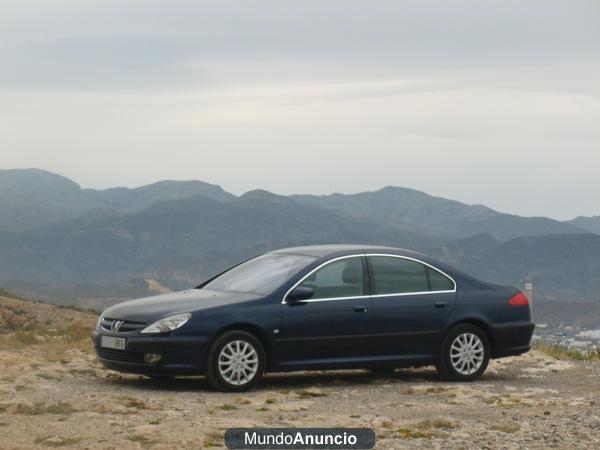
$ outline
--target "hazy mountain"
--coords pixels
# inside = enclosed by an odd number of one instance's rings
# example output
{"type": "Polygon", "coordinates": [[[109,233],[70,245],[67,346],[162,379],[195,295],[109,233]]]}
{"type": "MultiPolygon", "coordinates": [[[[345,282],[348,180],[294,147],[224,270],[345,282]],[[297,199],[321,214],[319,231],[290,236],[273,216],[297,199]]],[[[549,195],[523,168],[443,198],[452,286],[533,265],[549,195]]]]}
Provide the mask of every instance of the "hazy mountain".
{"type": "Polygon", "coordinates": [[[32,229],[81,215],[89,211],[90,207],[81,189],[77,184],[62,176],[36,169],[26,169],[22,170],[0,170],[0,231],[15,231],[32,229]]]}
{"type": "MultiPolygon", "coordinates": [[[[452,200],[436,197],[411,189],[396,187],[387,187],[378,191],[350,195],[336,194],[324,196],[302,195],[290,196],[292,200],[305,205],[322,207],[342,216],[406,232],[418,230],[419,234],[447,238],[461,238],[483,233],[488,233],[498,239],[507,240],[515,237],[584,232],[590,227],[578,227],[576,223],[565,223],[542,217],[529,218],[500,213],[481,205],[468,205],[452,200]]],[[[155,203],[185,199],[198,196],[224,202],[238,198],[218,186],[198,181],[163,181],[133,189],[120,187],[102,190],[84,189],[65,177],[36,169],[0,170],[0,231],[21,231],[30,230],[73,218],[142,211],[155,203]]],[[[271,196],[271,200],[277,197],[265,191],[253,191],[245,195],[271,196]]]]}
{"type": "Polygon", "coordinates": [[[567,234],[535,237],[523,237],[504,242],[497,241],[489,236],[477,236],[444,244],[438,253],[440,257],[481,278],[495,282],[522,286],[527,279],[534,279],[535,289],[565,301],[577,299],[600,301],[600,236],[592,234],[567,234]]]}
{"type": "Polygon", "coordinates": [[[596,234],[600,234],[600,216],[588,217],[580,216],[566,223],[576,226],[580,228],[596,234]]]}
{"type": "Polygon", "coordinates": [[[410,189],[397,187],[387,187],[378,191],[348,195],[338,194],[324,196],[302,195],[292,197],[303,204],[317,205],[334,211],[347,217],[374,222],[401,230],[418,230],[422,233],[442,237],[461,238],[483,233],[487,233],[500,240],[506,240],[522,236],[537,236],[549,234],[572,233],[581,233],[586,232],[574,225],[542,217],[524,217],[500,213],[481,205],[468,205],[457,201],[431,196],[422,192],[410,189]]]}
{"type": "Polygon", "coordinates": [[[83,189],[77,184],[62,176],[36,169],[20,169],[18,170],[0,170],[0,231],[25,231],[90,214],[94,215],[138,211],[160,201],[174,200],[198,196],[224,201],[235,198],[220,187],[199,181],[164,181],[133,189],[123,188],[115,188],[103,190],[83,189]]]}
{"type": "Polygon", "coordinates": [[[322,208],[299,204],[287,198],[257,191],[227,202],[220,202],[202,197],[158,203],[140,212],[108,216],[79,218],[30,231],[18,233],[0,233],[0,278],[3,282],[14,280],[51,284],[104,284],[135,277],[154,278],[171,286],[189,286],[237,261],[271,249],[302,244],[375,242],[417,248],[431,248],[432,244],[411,233],[400,234],[393,230],[357,221],[350,221],[322,208]]]}
{"type": "Polygon", "coordinates": [[[184,199],[199,196],[223,202],[236,197],[228,193],[218,186],[194,180],[190,181],[178,181],[166,180],[136,188],[131,189],[122,187],[103,190],[96,190],[88,189],[84,190],[87,199],[91,202],[95,202],[105,208],[111,208],[121,211],[139,211],[158,202],[184,199]]]}
{"type": "MultiPolygon", "coordinates": [[[[111,305],[123,300],[161,294],[170,291],[155,280],[139,278],[131,278],[114,283],[98,284],[83,284],[61,285],[25,282],[12,282],[7,286],[10,291],[17,292],[24,298],[35,299],[41,299],[59,305],[68,305],[100,311],[111,305]]],[[[0,288],[0,296],[4,295],[0,288]]],[[[12,294],[4,296],[15,296],[12,294]]]]}
{"type": "Polygon", "coordinates": [[[239,197],[226,193],[220,187],[196,181],[184,182],[165,181],[134,189],[119,188],[103,190],[82,189],[70,180],[44,171],[26,170],[22,171],[0,171],[0,261],[0,283],[17,292],[49,298],[100,297],[107,301],[114,297],[146,295],[152,289],[146,280],[175,289],[192,286],[231,264],[271,249],[297,245],[327,243],[359,243],[393,245],[432,254],[486,280],[522,286],[524,280],[533,277],[537,292],[559,301],[600,301],[600,236],[577,228],[584,222],[564,223],[545,218],[527,218],[500,213],[480,205],[468,205],[408,189],[388,187],[379,191],[350,195],[335,194],[327,196],[279,196],[263,190],[251,191],[239,197]]]}

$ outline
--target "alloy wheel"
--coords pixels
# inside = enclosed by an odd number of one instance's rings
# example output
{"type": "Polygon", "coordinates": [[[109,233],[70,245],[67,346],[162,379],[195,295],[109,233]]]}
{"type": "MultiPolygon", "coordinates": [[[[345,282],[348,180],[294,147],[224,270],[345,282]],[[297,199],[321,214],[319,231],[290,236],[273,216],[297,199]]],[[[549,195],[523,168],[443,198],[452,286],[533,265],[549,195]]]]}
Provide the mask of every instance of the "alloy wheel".
{"type": "Polygon", "coordinates": [[[221,376],[226,382],[236,386],[242,386],[252,381],[258,372],[259,366],[259,357],[257,351],[251,343],[243,340],[233,340],[223,347],[218,358],[218,369],[221,376]]]}
{"type": "Polygon", "coordinates": [[[458,335],[451,344],[450,353],[450,360],[453,367],[456,371],[462,375],[468,376],[477,372],[483,363],[484,359],[485,351],[483,343],[479,337],[472,333],[467,332],[458,335]]]}

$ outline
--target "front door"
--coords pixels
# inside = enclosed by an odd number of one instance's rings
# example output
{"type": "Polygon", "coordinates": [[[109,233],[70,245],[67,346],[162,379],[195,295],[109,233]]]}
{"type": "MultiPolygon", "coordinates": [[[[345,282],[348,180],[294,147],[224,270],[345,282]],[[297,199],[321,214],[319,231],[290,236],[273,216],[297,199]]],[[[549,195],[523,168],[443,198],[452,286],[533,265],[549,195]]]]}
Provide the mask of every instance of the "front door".
{"type": "Polygon", "coordinates": [[[367,257],[371,273],[372,287],[372,312],[371,316],[372,348],[374,354],[392,359],[426,359],[437,354],[440,334],[447,323],[455,305],[456,292],[454,281],[434,268],[413,259],[389,255],[372,255],[367,257]]]}
{"type": "Polygon", "coordinates": [[[284,303],[282,307],[282,326],[278,340],[281,345],[280,359],[282,368],[297,369],[305,366],[318,367],[332,367],[350,365],[358,358],[366,354],[368,339],[367,331],[371,300],[367,293],[365,280],[366,264],[363,256],[337,258],[321,266],[306,277],[299,285],[313,289],[314,293],[310,299],[292,304],[284,303]]]}

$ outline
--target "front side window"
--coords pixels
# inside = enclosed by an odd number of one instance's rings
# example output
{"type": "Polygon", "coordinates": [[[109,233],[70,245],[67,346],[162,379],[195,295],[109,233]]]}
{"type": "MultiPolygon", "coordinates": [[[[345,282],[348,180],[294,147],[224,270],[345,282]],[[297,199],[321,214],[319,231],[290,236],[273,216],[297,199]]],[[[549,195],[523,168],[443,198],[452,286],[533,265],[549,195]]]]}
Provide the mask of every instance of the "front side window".
{"type": "Polygon", "coordinates": [[[364,295],[364,286],[362,261],[361,257],[353,257],[335,261],[328,264],[314,272],[302,282],[299,286],[313,288],[314,294],[310,299],[327,299],[343,297],[352,297],[364,295]]]}

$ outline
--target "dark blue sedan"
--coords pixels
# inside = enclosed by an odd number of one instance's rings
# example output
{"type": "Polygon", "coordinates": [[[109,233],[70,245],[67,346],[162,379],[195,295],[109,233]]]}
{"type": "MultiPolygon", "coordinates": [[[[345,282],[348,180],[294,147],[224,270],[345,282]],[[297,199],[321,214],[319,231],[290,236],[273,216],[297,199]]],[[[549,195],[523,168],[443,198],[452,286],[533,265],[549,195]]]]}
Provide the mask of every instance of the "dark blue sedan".
{"type": "Polygon", "coordinates": [[[402,367],[435,365],[443,379],[472,382],[483,374],[490,359],[521,354],[528,351],[534,327],[528,298],[517,288],[486,283],[423,255],[410,251],[387,247],[344,245],[327,245],[283,249],[267,253],[237,265],[190,290],[125,302],[108,308],[101,316],[93,334],[97,355],[105,367],[118,371],[142,374],[157,378],[203,374],[215,388],[231,391],[245,390],[257,383],[265,372],[367,368],[380,371],[390,371],[402,367]]]}

